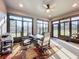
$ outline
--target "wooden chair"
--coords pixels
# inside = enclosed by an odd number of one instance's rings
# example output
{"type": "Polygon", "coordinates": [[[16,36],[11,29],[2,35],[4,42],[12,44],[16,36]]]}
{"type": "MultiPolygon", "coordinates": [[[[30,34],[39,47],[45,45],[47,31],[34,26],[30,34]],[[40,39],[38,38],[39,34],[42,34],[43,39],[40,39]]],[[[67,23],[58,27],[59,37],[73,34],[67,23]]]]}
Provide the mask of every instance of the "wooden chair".
{"type": "Polygon", "coordinates": [[[46,50],[50,48],[50,33],[48,32],[46,33],[44,33],[44,37],[42,42],[40,46],[38,44],[37,46],[38,50],[43,54],[47,51],[46,50]]]}
{"type": "Polygon", "coordinates": [[[48,32],[44,33],[44,38],[42,44],[42,46],[50,46],[50,34],[51,33],[48,32]]]}

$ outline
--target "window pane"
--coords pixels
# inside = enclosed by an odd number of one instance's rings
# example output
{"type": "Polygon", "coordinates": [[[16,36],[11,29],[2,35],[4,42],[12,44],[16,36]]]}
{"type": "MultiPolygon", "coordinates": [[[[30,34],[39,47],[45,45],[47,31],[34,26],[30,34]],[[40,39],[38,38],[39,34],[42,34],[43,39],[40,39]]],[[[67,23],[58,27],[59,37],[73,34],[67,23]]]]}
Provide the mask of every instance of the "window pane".
{"type": "Polygon", "coordinates": [[[22,21],[17,21],[17,37],[21,37],[22,27],[22,21]]]}
{"type": "Polygon", "coordinates": [[[37,33],[42,34],[45,32],[48,32],[48,22],[46,21],[42,21],[38,20],[37,23],[37,33]]]}
{"type": "Polygon", "coordinates": [[[53,35],[54,37],[58,37],[58,24],[54,24],[53,27],[53,35]]]}
{"type": "Polygon", "coordinates": [[[40,24],[40,33],[41,35],[43,31],[42,28],[42,24],[40,24]]]}
{"type": "Polygon", "coordinates": [[[75,17],[72,17],[71,20],[79,20],[79,16],[75,17]]]}
{"type": "Polygon", "coordinates": [[[10,20],[10,32],[12,36],[12,37],[16,37],[16,21],[10,20]]]}
{"type": "Polygon", "coordinates": [[[27,22],[23,22],[23,26],[24,30],[22,31],[24,31],[23,36],[27,36],[27,22]]]}
{"type": "Polygon", "coordinates": [[[42,35],[44,32],[44,24],[42,24],[42,35]]]}
{"type": "Polygon", "coordinates": [[[61,35],[64,35],[64,23],[62,23],[60,24],[61,28],[60,26],[61,30],[61,33],[60,31],[61,35]]]}
{"type": "Polygon", "coordinates": [[[40,32],[40,26],[41,25],[37,24],[37,34],[41,33],[40,32]]]}
{"type": "Polygon", "coordinates": [[[37,23],[42,23],[42,21],[38,20],[37,23]]]}
{"type": "Polygon", "coordinates": [[[65,35],[68,36],[69,36],[69,22],[65,23],[65,35]]]}
{"type": "Polygon", "coordinates": [[[77,23],[78,25],[77,21],[72,21],[72,36],[76,34],[77,34],[77,23]]]}
{"type": "Polygon", "coordinates": [[[44,26],[44,32],[46,32],[46,24],[42,25],[44,26]]]}
{"type": "Polygon", "coordinates": [[[48,32],[48,24],[46,24],[45,32],[48,32]]]}
{"type": "Polygon", "coordinates": [[[10,15],[9,18],[11,19],[18,20],[22,20],[22,17],[10,15]]]}
{"type": "MultiPolygon", "coordinates": [[[[23,19],[23,16],[10,15],[9,16],[10,21],[16,21],[14,22],[17,23],[13,25],[15,25],[14,28],[15,26],[15,31],[16,37],[27,36],[27,32],[28,33],[32,34],[32,19],[30,18],[25,17],[27,18],[24,17],[23,19]],[[23,26],[23,27],[22,28],[22,26],[23,26]]],[[[10,27],[12,27],[11,25],[10,27]]],[[[12,22],[10,22],[10,23],[11,23],[12,22]]]]}
{"type": "Polygon", "coordinates": [[[32,21],[32,19],[30,18],[23,18],[23,21],[32,21]]]}
{"type": "Polygon", "coordinates": [[[24,32],[23,36],[27,36],[27,34],[32,34],[32,19],[30,18],[23,18],[23,28],[24,28],[23,32],[24,32]]]}
{"type": "Polygon", "coordinates": [[[60,20],[60,22],[66,22],[70,21],[69,17],[68,19],[60,20]]]}
{"type": "Polygon", "coordinates": [[[55,22],[52,23],[54,24],[59,23],[59,21],[55,21],[55,22]]]}
{"type": "Polygon", "coordinates": [[[29,22],[29,34],[32,34],[32,22],[29,22]]]}
{"type": "Polygon", "coordinates": [[[37,30],[38,32],[36,33],[41,34],[42,32],[42,24],[37,24],[38,28],[37,26],[37,30]]]}

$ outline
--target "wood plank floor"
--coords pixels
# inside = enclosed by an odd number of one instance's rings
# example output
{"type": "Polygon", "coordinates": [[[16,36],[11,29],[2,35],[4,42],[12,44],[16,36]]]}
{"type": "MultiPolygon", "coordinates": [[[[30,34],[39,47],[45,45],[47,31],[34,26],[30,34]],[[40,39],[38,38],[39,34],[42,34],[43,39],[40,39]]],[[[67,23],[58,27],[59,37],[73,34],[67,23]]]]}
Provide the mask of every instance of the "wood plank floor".
{"type": "MultiPolygon", "coordinates": [[[[14,48],[13,48],[13,52],[10,54],[9,55],[5,55],[5,56],[0,56],[0,59],[33,59],[34,57],[37,57],[39,54],[34,50],[35,49],[35,47],[34,48],[33,47],[26,50],[22,50],[23,47],[18,44],[14,46],[14,48]]],[[[51,49],[49,49],[46,51],[49,57],[50,56],[52,55],[55,54],[56,51],[60,50],[58,48],[56,45],[52,44],[51,46],[53,47],[51,49]]],[[[47,57],[47,56],[44,56],[47,57]]],[[[46,59],[46,58],[45,59],[46,59]]]]}

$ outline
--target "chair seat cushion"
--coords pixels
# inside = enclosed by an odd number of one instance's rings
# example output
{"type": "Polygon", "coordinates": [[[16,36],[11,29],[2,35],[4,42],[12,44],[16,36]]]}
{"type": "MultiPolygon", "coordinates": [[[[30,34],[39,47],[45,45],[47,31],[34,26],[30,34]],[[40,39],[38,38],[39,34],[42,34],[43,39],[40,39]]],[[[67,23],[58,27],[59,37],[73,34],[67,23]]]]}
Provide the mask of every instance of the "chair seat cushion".
{"type": "Polygon", "coordinates": [[[23,40],[25,41],[23,42],[27,44],[29,41],[30,43],[30,39],[25,39],[27,40],[23,40]]]}

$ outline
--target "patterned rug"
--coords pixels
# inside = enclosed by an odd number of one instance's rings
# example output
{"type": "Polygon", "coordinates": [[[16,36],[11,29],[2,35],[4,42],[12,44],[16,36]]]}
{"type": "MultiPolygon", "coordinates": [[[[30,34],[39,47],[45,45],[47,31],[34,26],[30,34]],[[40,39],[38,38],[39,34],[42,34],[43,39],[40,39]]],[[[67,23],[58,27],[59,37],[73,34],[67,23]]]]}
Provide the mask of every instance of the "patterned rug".
{"type": "Polygon", "coordinates": [[[27,52],[26,50],[22,51],[21,55],[22,57],[22,59],[46,59],[57,52],[59,49],[58,47],[54,45],[55,46],[53,46],[49,48],[44,52],[43,50],[42,52],[40,48],[33,48],[27,49],[27,52]]]}
{"type": "Polygon", "coordinates": [[[12,59],[11,56],[7,55],[3,55],[5,56],[0,56],[0,59],[12,59]]]}
{"type": "Polygon", "coordinates": [[[15,48],[12,54],[1,56],[0,55],[0,59],[46,59],[57,52],[59,49],[57,46],[52,44],[51,46],[52,47],[46,50],[46,51],[42,53],[39,48],[34,48],[36,47],[32,48],[34,47],[24,50],[22,50],[22,47],[18,45],[16,46],[15,47],[15,48]]]}

